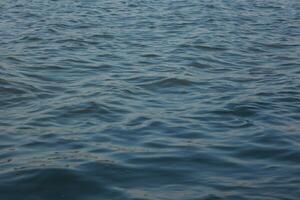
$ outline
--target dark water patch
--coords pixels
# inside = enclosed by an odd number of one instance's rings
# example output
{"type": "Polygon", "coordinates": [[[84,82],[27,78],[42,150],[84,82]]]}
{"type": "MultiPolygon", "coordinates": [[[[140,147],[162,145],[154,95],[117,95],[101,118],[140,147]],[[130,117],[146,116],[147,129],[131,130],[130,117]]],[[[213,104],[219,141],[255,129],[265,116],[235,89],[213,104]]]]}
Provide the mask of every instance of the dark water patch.
{"type": "Polygon", "coordinates": [[[299,157],[297,156],[297,152],[290,151],[289,149],[285,148],[275,147],[271,147],[263,146],[255,145],[257,146],[253,146],[245,147],[239,151],[239,152],[236,156],[240,158],[247,159],[245,158],[253,159],[257,159],[272,160],[280,162],[284,161],[289,162],[296,162],[296,165],[299,161],[299,157]]]}
{"type": "Polygon", "coordinates": [[[149,58],[155,58],[160,56],[158,54],[154,54],[153,52],[153,54],[149,53],[150,54],[143,54],[142,57],[149,58]]]}
{"type": "Polygon", "coordinates": [[[158,91],[168,89],[166,90],[173,91],[170,89],[174,88],[175,90],[180,89],[187,88],[191,87],[197,83],[191,80],[188,80],[184,78],[179,78],[173,77],[171,78],[163,78],[163,79],[151,82],[139,84],[138,86],[151,91],[158,91]]]}
{"type": "Polygon", "coordinates": [[[215,114],[222,115],[232,115],[240,117],[250,117],[254,115],[255,115],[255,111],[251,110],[251,107],[248,107],[238,106],[236,107],[231,110],[226,110],[214,111],[215,114]]]}
{"type": "Polygon", "coordinates": [[[13,174],[14,178],[9,178],[12,176],[6,175],[2,176],[1,190],[0,194],[1,198],[10,199],[19,199],[19,193],[22,193],[23,198],[38,199],[68,199],[94,199],[100,194],[105,198],[121,199],[122,194],[116,190],[110,189],[106,187],[99,181],[95,179],[86,179],[84,175],[80,171],[76,170],[66,169],[37,169],[35,170],[18,171],[13,174]],[[79,190],[81,191],[80,195],[73,191],[77,191],[79,190]],[[34,193],[38,189],[39,194],[34,193]],[[34,179],[34,185],[32,183],[34,179]]]}
{"type": "Polygon", "coordinates": [[[211,68],[213,67],[211,65],[207,63],[203,63],[195,61],[193,62],[192,62],[188,65],[190,66],[202,69],[211,68]]]}

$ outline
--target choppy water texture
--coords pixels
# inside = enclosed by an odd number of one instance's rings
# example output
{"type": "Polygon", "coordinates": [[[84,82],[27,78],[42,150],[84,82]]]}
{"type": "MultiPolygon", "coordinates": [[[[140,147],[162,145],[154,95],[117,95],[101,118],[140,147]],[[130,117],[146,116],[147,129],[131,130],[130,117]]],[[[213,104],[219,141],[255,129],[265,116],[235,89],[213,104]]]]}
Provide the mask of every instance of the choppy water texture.
{"type": "Polygon", "coordinates": [[[300,3],[296,0],[206,0],[130,0],[1,0],[0,5],[0,188],[0,200],[97,200],[101,199],[170,200],[298,200],[300,196],[300,3]]]}

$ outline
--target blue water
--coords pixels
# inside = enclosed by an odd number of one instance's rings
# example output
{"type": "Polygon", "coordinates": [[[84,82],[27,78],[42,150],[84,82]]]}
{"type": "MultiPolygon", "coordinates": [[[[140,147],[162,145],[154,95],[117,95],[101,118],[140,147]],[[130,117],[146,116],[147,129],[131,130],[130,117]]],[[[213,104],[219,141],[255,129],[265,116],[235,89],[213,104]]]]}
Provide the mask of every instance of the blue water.
{"type": "Polygon", "coordinates": [[[0,0],[0,200],[128,200],[298,200],[300,196],[300,1],[296,0],[163,0],[0,0]]]}

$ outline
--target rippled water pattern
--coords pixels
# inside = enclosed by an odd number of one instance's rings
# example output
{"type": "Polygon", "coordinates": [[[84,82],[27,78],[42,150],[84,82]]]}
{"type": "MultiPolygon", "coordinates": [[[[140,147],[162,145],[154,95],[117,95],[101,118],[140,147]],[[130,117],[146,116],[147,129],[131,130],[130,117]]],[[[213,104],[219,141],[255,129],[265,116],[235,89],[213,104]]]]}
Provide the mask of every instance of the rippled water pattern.
{"type": "Polygon", "coordinates": [[[0,200],[115,200],[230,200],[299,200],[300,194],[300,0],[184,0],[55,0],[0,0],[0,200]]]}

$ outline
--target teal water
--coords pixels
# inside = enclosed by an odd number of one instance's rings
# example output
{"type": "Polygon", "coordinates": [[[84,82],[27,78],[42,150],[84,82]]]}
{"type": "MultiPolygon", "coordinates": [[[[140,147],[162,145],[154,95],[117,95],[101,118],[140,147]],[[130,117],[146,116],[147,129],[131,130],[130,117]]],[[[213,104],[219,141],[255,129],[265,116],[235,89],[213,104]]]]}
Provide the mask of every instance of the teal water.
{"type": "Polygon", "coordinates": [[[222,0],[163,0],[109,0],[1,0],[0,5],[0,200],[182,200],[299,200],[300,194],[300,2],[296,0],[242,0],[238,1],[222,0]]]}

